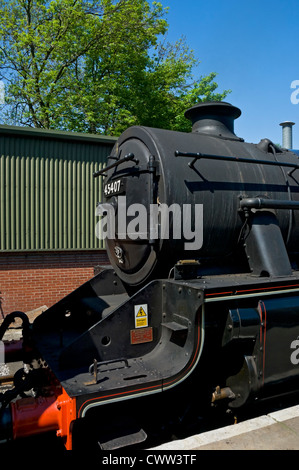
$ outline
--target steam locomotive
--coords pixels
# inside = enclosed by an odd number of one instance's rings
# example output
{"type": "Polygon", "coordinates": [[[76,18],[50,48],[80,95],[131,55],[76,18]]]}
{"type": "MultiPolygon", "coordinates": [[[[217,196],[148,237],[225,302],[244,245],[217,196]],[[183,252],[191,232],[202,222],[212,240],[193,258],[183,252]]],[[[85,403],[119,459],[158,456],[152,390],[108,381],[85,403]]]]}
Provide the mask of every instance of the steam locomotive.
{"type": "Polygon", "coordinates": [[[25,366],[15,373],[14,388],[1,395],[0,438],[18,438],[54,429],[68,450],[75,449],[84,440],[94,440],[100,449],[109,450],[135,445],[147,446],[151,435],[175,422],[181,423],[187,415],[195,420],[215,404],[224,404],[228,409],[238,410],[249,404],[278,395],[299,390],[299,171],[298,156],[290,150],[280,148],[265,138],[257,144],[246,143],[234,133],[234,121],[242,112],[234,106],[224,102],[200,103],[185,112],[186,117],[192,121],[192,132],[187,133],[137,126],[127,129],[119,138],[104,169],[93,176],[104,178],[103,200],[99,203],[100,229],[106,236],[106,245],[111,267],[102,270],[93,278],[43,313],[31,325],[23,312],[14,312],[6,317],[0,329],[0,340],[12,320],[19,316],[23,320],[22,358],[25,366]]]}

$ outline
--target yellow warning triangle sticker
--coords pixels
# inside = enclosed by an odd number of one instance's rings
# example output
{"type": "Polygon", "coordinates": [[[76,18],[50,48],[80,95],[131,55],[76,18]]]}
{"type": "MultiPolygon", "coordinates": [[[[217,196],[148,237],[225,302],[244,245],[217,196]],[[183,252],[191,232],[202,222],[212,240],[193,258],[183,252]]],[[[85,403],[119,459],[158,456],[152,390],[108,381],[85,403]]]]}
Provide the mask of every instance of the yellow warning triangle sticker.
{"type": "Polygon", "coordinates": [[[140,317],[147,316],[143,308],[142,309],[142,305],[139,309],[137,314],[136,317],[140,317]]]}

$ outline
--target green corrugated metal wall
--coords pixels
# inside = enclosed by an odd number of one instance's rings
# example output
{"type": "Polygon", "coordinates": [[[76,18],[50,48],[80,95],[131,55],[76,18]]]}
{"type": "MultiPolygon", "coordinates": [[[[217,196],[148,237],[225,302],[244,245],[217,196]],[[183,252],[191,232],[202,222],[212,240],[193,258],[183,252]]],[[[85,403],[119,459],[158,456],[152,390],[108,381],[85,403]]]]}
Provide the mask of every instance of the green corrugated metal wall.
{"type": "Polygon", "coordinates": [[[34,130],[0,125],[0,251],[35,250],[97,249],[103,247],[102,242],[95,237],[95,226],[98,221],[95,214],[96,203],[101,199],[101,189],[102,178],[93,178],[93,172],[103,167],[116,139],[106,137],[62,132],[34,130]]]}

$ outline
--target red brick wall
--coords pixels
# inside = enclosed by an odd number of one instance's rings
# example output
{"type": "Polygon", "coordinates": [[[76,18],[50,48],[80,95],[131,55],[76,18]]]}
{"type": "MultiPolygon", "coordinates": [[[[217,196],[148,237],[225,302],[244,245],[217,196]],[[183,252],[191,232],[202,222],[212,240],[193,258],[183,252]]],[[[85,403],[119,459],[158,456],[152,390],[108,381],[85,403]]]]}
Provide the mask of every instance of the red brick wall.
{"type": "Polygon", "coordinates": [[[49,307],[69,293],[94,276],[94,268],[99,265],[105,265],[109,264],[108,258],[105,251],[100,251],[50,252],[4,253],[0,253],[0,295],[2,298],[2,308],[5,315],[15,310],[20,310],[26,312],[30,311],[45,305],[49,307]]]}

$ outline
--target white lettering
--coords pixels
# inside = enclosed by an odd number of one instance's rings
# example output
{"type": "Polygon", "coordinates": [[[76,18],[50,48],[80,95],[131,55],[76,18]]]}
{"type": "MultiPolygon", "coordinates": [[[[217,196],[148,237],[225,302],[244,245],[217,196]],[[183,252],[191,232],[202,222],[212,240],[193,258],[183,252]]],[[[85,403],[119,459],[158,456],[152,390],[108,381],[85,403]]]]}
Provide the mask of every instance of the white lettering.
{"type": "Polygon", "coordinates": [[[203,241],[203,204],[197,204],[193,205],[183,204],[183,214],[180,205],[175,203],[168,207],[166,204],[150,204],[150,214],[147,213],[147,208],[141,204],[126,205],[126,196],[119,196],[117,202],[113,204],[105,203],[97,205],[96,215],[101,216],[101,220],[96,225],[96,236],[100,239],[115,239],[117,233],[117,238],[123,240],[128,237],[132,240],[140,239],[145,240],[148,238],[152,240],[163,239],[169,239],[171,229],[172,231],[172,239],[177,240],[182,239],[194,242],[184,244],[185,250],[198,250],[202,247],[203,241]],[[133,218],[127,224],[127,217],[133,218]],[[170,211],[173,215],[170,219],[170,211]],[[148,231],[148,221],[150,226],[148,231]]]}
{"type": "Polygon", "coordinates": [[[136,214],[136,212],[139,213],[137,217],[128,223],[127,229],[127,233],[128,237],[132,240],[141,239],[147,239],[147,212],[145,206],[141,204],[133,204],[128,207],[127,214],[128,217],[136,214]],[[138,231],[137,229],[138,226],[138,231]]]}
{"type": "Polygon", "coordinates": [[[158,464],[174,464],[179,465],[184,464],[184,465],[188,464],[192,464],[196,462],[196,457],[195,455],[183,454],[182,455],[176,454],[171,455],[167,454],[162,455],[156,454],[151,454],[147,456],[146,460],[147,464],[153,465],[158,464]]]}
{"type": "Polygon", "coordinates": [[[96,209],[96,215],[102,217],[96,225],[95,231],[97,238],[104,240],[107,238],[110,239],[115,239],[115,213],[114,209],[112,205],[108,203],[103,204],[99,204],[96,209]]]}
{"type": "Polygon", "coordinates": [[[2,341],[0,341],[0,365],[5,363],[5,349],[4,342],[2,341]]]}
{"type": "Polygon", "coordinates": [[[191,205],[183,205],[183,233],[185,239],[190,240],[194,238],[194,242],[190,243],[185,243],[184,247],[187,250],[198,250],[202,247],[203,243],[203,205],[195,204],[195,214],[194,218],[195,224],[195,228],[193,232],[192,232],[190,227],[192,218],[191,217],[191,205]]]}
{"type": "Polygon", "coordinates": [[[102,464],[109,465],[127,465],[131,468],[134,466],[136,461],[137,457],[128,457],[114,456],[110,454],[111,455],[103,457],[102,462],[102,464]]]}
{"type": "Polygon", "coordinates": [[[299,80],[295,80],[291,82],[291,88],[294,89],[296,90],[292,92],[291,95],[290,99],[292,104],[298,104],[299,102],[299,96],[298,98],[299,92],[299,80]]]}
{"type": "Polygon", "coordinates": [[[290,359],[292,364],[295,365],[299,364],[299,339],[295,340],[291,343],[291,349],[295,349],[295,351],[291,353],[290,359]]]}

